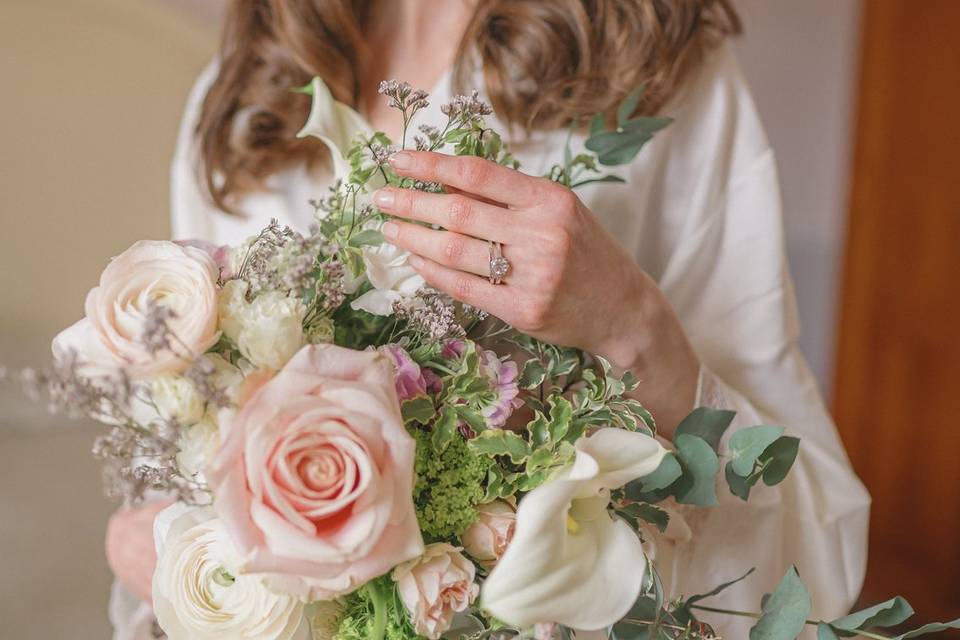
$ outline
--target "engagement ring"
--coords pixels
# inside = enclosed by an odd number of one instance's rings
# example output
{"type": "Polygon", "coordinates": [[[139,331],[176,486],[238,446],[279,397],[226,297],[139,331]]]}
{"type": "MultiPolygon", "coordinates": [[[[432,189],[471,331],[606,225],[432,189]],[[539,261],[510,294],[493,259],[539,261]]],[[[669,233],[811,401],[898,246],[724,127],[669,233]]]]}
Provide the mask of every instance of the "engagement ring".
{"type": "Polygon", "coordinates": [[[489,263],[489,281],[493,284],[501,284],[503,279],[510,270],[510,263],[502,254],[502,246],[500,242],[494,241],[489,241],[490,260],[489,263]]]}

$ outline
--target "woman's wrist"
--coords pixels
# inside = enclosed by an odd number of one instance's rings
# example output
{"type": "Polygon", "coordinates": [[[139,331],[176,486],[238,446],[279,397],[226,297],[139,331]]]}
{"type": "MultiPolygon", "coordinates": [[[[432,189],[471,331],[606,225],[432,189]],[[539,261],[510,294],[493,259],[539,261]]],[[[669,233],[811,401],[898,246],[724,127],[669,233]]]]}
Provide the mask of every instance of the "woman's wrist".
{"type": "Polygon", "coordinates": [[[611,323],[612,330],[605,341],[594,352],[608,359],[618,371],[630,370],[640,382],[633,395],[653,413],[661,433],[669,437],[677,425],[694,407],[699,379],[700,363],[673,309],[653,280],[646,273],[641,273],[622,295],[623,307],[611,323]]]}

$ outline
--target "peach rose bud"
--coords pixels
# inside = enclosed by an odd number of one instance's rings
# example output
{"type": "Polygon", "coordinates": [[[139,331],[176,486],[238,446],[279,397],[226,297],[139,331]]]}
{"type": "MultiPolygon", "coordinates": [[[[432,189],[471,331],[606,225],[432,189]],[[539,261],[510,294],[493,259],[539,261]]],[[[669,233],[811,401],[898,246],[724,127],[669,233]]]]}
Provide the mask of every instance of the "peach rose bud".
{"type": "Polygon", "coordinates": [[[394,569],[392,576],[397,585],[401,600],[408,612],[416,632],[430,640],[437,640],[451,627],[454,614],[465,611],[479,594],[479,586],[474,582],[475,567],[458,549],[447,543],[434,543],[427,546],[421,557],[402,564],[394,569]]]}
{"type": "Polygon", "coordinates": [[[507,501],[498,499],[478,506],[479,518],[465,532],[462,538],[465,551],[481,565],[488,570],[492,568],[504,553],[513,536],[516,520],[516,508],[507,501]]]}

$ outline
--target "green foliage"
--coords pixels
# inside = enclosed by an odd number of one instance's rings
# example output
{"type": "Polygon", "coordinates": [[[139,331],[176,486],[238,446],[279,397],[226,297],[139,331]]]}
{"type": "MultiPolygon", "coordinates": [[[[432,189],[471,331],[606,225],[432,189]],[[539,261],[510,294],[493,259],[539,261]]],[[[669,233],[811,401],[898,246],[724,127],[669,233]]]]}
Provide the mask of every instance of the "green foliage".
{"type": "MultiPolygon", "coordinates": [[[[818,640],[832,640],[859,635],[861,631],[890,627],[902,624],[912,616],[914,611],[910,604],[900,595],[884,602],[847,615],[830,622],[820,622],[817,626],[818,640]]],[[[960,628],[960,619],[945,623],[935,623],[924,625],[916,629],[908,631],[891,638],[891,640],[903,640],[941,631],[960,628]]]]}
{"type": "Polygon", "coordinates": [[[401,405],[401,413],[405,424],[416,422],[422,424],[428,424],[436,415],[436,410],[433,399],[426,395],[419,395],[404,401],[401,405]]]}
{"type": "Polygon", "coordinates": [[[674,440],[678,458],[684,473],[678,481],[674,492],[678,502],[682,504],[688,504],[700,506],[713,506],[717,504],[717,500],[715,488],[715,477],[720,467],[717,455],[706,441],[699,437],[688,434],[678,434],[674,440]]]}
{"type": "Polygon", "coordinates": [[[773,486],[783,481],[794,463],[799,450],[799,438],[780,435],[783,431],[781,427],[758,426],[741,430],[731,438],[731,459],[725,467],[725,477],[731,493],[747,501],[752,487],[762,478],[766,485],[773,486]]]}
{"type": "Polygon", "coordinates": [[[442,449],[435,447],[431,435],[425,430],[414,428],[410,430],[416,442],[414,501],[419,524],[426,537],[436,540],[448,539],[461,534],[477,517],[476,506],[485,500],[485,481],[492,462],[489,458],[475,454],[459,434],[451,438],[442,449]]]}
{"type": "Polygon", "coordinates": [[[761,615],[756,624],[750,629],[749,640],[795,640],[804,628],[811,609],[811,599],[808,591],[801,581],[795,567],[791,567],[774,591],[763,598],[761,615]]]}
{"type": "Polygon", "coordinates": [[[387,640],[416,640],[422,637],[414,631],[407,612],[396,591],[396,585],[388,576],[384,576],[345,597],[344,611],[332,640],[371,640],[375,635],[376,602],[370,589],[377,589],[380,595],[380,605],[385,607],[386,621],[383,638],[387,640]]]}
{"type": "Polygon", "coordinates": [[[766,449],[782,435],[784,431],[783,427],[765,426],[757,426],[741,429],[730,438],[728,454],[730,458],[730,465],[734,473],[741,476],[748,476],[753,472],[756,461],[766,449]]]}
{"type": "Polygon", "coordinates": [[[720,439],[731,423],[735,415],[734,411],[712,409],[704,407],[699,407],[682,420],[675,430],[675,435],[693,435],[707,442],[714,452],[719,453],[719,447],[720,439]]]}

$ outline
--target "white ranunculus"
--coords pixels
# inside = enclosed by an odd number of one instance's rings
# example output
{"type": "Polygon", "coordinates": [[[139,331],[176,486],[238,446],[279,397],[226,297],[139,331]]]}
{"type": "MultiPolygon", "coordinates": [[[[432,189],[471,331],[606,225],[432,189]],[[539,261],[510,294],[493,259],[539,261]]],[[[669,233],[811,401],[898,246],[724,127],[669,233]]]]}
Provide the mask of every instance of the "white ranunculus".
{"type": "Polygon", "coordinates": [[[348,106],[334,99],[329,89],[320,78],[314,78],[310,86],[312,97],[312,106],[307,122],[297,135],[299,137],[313,136],[321,140],[329,149],[332,157],[335,179],[346,179],[351,170],[343,152],[348,148],[351,140],[357,133],[370,133],[370,127],[361,115],[348,106]]]}
{"type": "Polygon", "coordinates": [[[231,280],[224,285],[220,300],[220,322],[222,330],[248,360],[256,366],[279,370],[304,344],[302,324],[307,309],[301,300],[273,291],[260,294],[250,303],[246,298],[248,283],[241,280],[231,280]]]}
{"type": "Polygon", "coordinates": [[[366,272],[366,277],[374,288],[360,296],[351,303],[353,310],[363,310],[376,315],[392,315],[394,303],[412,297],[425,285],[425,280],[408,264],[409,252],[387,243],[373,246],[366,246],[361,250],[366,272]]]}
{"type": "Polygon", "coordinates": [[[176,458],[179,469],[186,477],[198,480],[203,480],[202,474],[203,470],[218,452],[220,441],[218,425],[212,415],[208,415],[195,424],[181,431],[177,444],[179,449],[176,458]]]}
{"type": "Polygon", "coordinates": [[[640,539],[627,523],[612,518],[608,512],[610,491],[656,470],[667,451],[652,437],[616,428],[603,428],[577,442],[575,462],[560,475],[528,493],[518,507],[514,537],[481,589],[481,606],[499,619],[524,629],[544,621],[555,622],[572,628],[589,631],[601,629],[621,619],[638,597],[646,568],[646,561],[640,539]]]}
{"type": "Polygon", "coordinates": [[[222,640],[228,638],[245,638],[251,640],[310,640],[309,625],[304,615],[304,605],[298,598],[272,592],[265,585],[261,576],[240,574],[238,570],[241,560],[221,523],[211,508],[193,508],[177,503],[161,512],[156,518],[154,532],[158,558],[152,586],[154,610],[160,625],[170,640],[222,640]]]}

